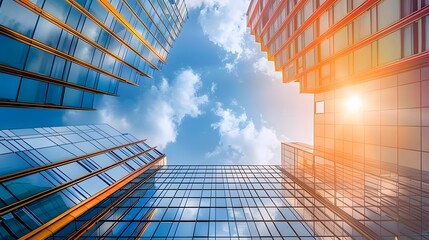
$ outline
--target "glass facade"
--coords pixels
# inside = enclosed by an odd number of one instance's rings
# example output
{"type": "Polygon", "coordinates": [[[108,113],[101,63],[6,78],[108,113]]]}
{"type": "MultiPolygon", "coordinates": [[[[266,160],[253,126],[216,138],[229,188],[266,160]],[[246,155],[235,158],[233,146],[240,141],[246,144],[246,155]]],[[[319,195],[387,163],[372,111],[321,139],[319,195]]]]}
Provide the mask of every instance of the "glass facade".
{"type": "Polygon", "coordinates": [[[165,156],[155,149],[147,145],[144,140],[139,140],[128,134],[123,134],[107,125],[89,125],[87,126],[52,127],[29,129],[0,130],[0,239],[15,239],[23,236],[45,224],[68,213],[72,209],[85,204],[90,200],[94,202],[103,196],[132,180],[132,176],[138,174],[150,166],[165,163],[165,156]]]}
{"type": "Polygon", "coordinates": [[[0,106],[16,106],[58,108],[92,109],[95,94],[117,95],[119,81],[137,86],[141,76],[149,77],[165,63],[165,59],[187,16],[186,6],[183,0],[175,1],[104,0],[100,1],[94,0],[77,1],[73,0],[39,0],[35,1],[23,0],[0,0],[0,77],[4,86],[0,92],[0,106]]]}
{"type": "Polygon", "coordinates": [[[411,1],[389,0],[337,0],[333,1],[313,0],[269,1],[252,0],[248,9],[248,26],[278,71],[282,71],[284,82],[299,81],[301,93],[314,93],[314,143],[312,147],[301,143],[282,143],[282,165],[288,175],[299,185],[350,224],[361,234],[369,233],[369,239],[428,239],[429,179],[429,130],[429,84],[428,17],[429,12],[428,1],[420,0],[411,1]]]}
{"type": "Polygon", "coordinates": [[[279,166],[179,166],[169,165],[153,168],[136,178],[126,186],[118,191],[54,234],[49,239],[185,239],[326,239],[340,238],[349,240],[353,231],[351,227],[343,221],[334,218],[335,214],[326,209],[318,208],[319,203],[306,194],[289,178],[285,175],[279,166]],[[301,205],[313,204],[313,209],[301,205]],[[302,215],[307,216],[311,220],[305,220],[302,215]]]}
{"type": "Polygon", "coordinates": [[[429,57],[428,46],[426,39],[428,26],[427,22],[429,10],[427,2],[423,0],[404,1],[396,0],[340,0],[332,1],[310,0],[271,1],[257,0],[252,0],[247,13],[248,19],[248,25],[257,42],[261,44],[262,50],[267,52],[269,60],[274,61],[276,70],[283,72],[283,82],[299,81],[301,87],[301,91],[307,93],[315,93],[335,88],[341,85],[371,80],[387,73],[397,73],[426,65],[429,57]]]}

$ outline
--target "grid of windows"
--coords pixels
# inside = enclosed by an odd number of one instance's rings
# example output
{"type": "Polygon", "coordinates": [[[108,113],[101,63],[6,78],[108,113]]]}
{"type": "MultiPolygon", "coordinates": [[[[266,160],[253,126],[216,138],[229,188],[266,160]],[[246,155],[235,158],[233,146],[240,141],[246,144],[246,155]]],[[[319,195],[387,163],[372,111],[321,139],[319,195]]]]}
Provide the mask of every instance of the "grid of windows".
{"type": "Polygon", "coordinates": [[[257,41],[261,43],[262,49],[268,52],[269,59],[275,62],[276,69],[283,71],[283,82],[301,81],[301,92],[318,92],[333,88],[342,84],[362,81],[371,79],[375,75],[387,74],[385,72],[398,72],[421,65],[418,58],[428,58],[426,41],[419,41],[419,36],[423,36],[427,31],[427,25],[426,20],[429,9],[424,1],[374,0],[369,1],[355,0],[320,1],[316,0],[290,1],[271,1],[253,0],[249,7],[248,14],[248,24],[257,41]],[[408,64],[410,58],[414,65],[408,64]]]}
{"type": "Polygon", "coordinates": [[[179,166],[170,165],[152,169],[150,173],[144,174],[96,206],[55,234],[51,239],[91,239],[95,238],[112,239],[230,239],[312,239],[340,237],[342,239],[349,239],[353,229],[338,218],[333,220],[335,214],[318,207],[319,203],[306,194],[276,166],[179,166]],[[313,208],[303,207],[304,202],[314,203],[313,208]]]}
{"type": "Polygon", "coordinates": [[[163,157],[161,153],[146,144],[144,140],[137,140],[133,136],[121,133],[107,125],[91,125],[87,126],[63,127],[5,130],[0,131],[0,239],[11,239],[20,237],[44,224],[73,207],[94,196],[105,188],[115,185],[120,180],[144,167],[148,164],[163,157]]]}
{"type": "Polygon", "coordinates": [[[0,91],[0,105],[16,105],[61,108],[92,109],[94,94],[116,95],[119,82],[137,85],[141,76],[149,77],[162,66],[174,40],[177,36],[187,15],[184,1],[169,1],[165,0],[151,1],[124,0],[120,1],[96,0],[75,1],[59,0],[43,0],[33,1],[21,0],[11,1],[0,1],[0,52],[0,73],[8,91],[0,91]]]}

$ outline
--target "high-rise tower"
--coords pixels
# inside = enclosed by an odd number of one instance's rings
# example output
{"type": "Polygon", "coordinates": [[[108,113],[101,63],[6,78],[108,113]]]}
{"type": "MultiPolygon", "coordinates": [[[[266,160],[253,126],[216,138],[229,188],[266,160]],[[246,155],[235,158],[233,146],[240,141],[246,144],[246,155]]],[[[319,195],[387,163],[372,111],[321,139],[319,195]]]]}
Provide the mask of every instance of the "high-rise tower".
{"type": "Polygon", "coordinates": [[[0,239],[14,239],[19,238],[34,231],[40,234],[36,239],[49,235],[56,228],[51,226],[64,225],[82,214],[88,209],[101,202],[113,193],[122,188],[137,178],[149,173],[151,167],[165,164],[166,157],[154,147],[148,146],[144,140],[139,140],[128,134],[123,134],[107,125],[90,125],[86,126],[52,127],[29,129],[0,130],[0,239]]]}
{"type": "Polygon", "coordinates": [[[268,1],[252,0],[248,10],[248,24],[257,42],[261,43],[262,50],[267,52],[269,60],[274,61],[276,70],[283,72],[283,82],[298,81],[302,93],[314,93],[314,146],[305,146],[298,143],[286,143],[282,145],[283,163],[295,180],[311,192],[324,199],[346,220],[354,222],[363,231],[371,231],[379,238],[391,239],[404,236],[420,239],[428,235],[429,177],[429,0],[408,1],[394,0],[312,0],[268,1]]]}
{"type": "Polygon", "coordinates": [[[137,85],[141,77],[149,77],[165,63],[167,55],[187,16],[186,6],[183,0],[173,1],[161,0],[151,1],[129,0],[114,1],[102,0],[40,0],[36,1],[24,0],[2,0],[0,4],[0,77],[2,84],[0,91],[0,106],[39,107],[50,108],[93,109],[94,94],[116,95],[119,82],[137,85]]]}

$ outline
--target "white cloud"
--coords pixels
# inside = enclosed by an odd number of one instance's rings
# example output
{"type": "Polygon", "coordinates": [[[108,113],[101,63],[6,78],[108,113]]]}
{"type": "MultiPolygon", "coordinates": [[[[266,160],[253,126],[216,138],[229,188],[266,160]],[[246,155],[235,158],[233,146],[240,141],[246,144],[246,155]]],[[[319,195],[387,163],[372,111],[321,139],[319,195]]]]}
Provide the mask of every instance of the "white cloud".
{"type": "Polygon", "coordinates": [[[203,30],[204,34],[208,36],[209,40],[215,44],[223,48],[228,54],[234,54],[238,59],[243,53],[247,54],[253,51],[246,49],[245,37],[249,37],[247,31],[247,20],[246,13],[250,0],[187,0],[186,2],[189,9],[197,9],[200,11],[199,18],[199,22],[203,30]]]}
{"type": "Polygon", "coordinates": [[[225,64],[225,68],[228,72],[232,72],[232,71],[235,66],[233,63],[227,63],[225,64]]]}
{"type": "Polygon", "coordinates": [[[214,82],[211,83],[210,91],[213,95],[214,94],[217,88],[217,84],[214,82]]]}
{"type": "Polygon", "coordinates": [[[270,61],[265,57],[262,57],[257,60],[257,61],[253,63],[253,68],[255,72],[259,71],[260,72],[271,78],[273,79],[271,80],[281,80],[282,75],[281,72],[276,72],[274,68],[274,63],[270,61]]]}
{"type": "MultiPolygon", "coordinates": [[[[120,105],[117,98],[102,96],[103,106],[97,112],[98,123],[106,123],[119,130],[124,132],[128,132],[139,138],[145,138],[149,139],[151,145],[158,146],[161,150],[165,148],[167,144],[175,142],[178,133],[177,129],[185,117],[196,117],[202,114],[201,107],[208,102],[208,94],[199,95],[198,92],[202,85],[201,77],[191,69],[186,69],[179,72],[170,85],[166,79],[162,79],[158,86],[154,86],[140,95],[134,101],[122,102],[120,105]]],[[[82,118],[81,114],[77,114],[72,111],[68,111],[64,116],[64,121],[68,123],[72,123],[74,119],[82,118]]]]}
{"type": "Polygon", "coordinates": [[[220,118],[219,122],[212,124],[213,129],[218,130],[220,137],[219,145],[211,152],[205,155],[209,158],[217,157],[225,159],[226,163],[231,164],[238,164],[242,163],[251,164],[278,164],[280,161],[280,141],[274,130],[266,126],[256,127],[254,121],[248,119],[246,113],[238,114],[231,109],[222,107],[222,105],[218,103],[217,107],[213,112],[220,118]]]}

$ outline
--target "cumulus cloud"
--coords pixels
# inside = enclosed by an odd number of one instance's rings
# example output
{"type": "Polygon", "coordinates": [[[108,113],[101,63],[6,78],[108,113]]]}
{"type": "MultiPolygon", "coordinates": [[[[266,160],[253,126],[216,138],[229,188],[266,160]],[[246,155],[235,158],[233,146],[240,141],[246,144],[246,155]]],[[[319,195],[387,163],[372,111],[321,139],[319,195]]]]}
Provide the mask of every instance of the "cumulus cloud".
{"type": "Polygon", "coordinates": [[[210,91],[213,95],[214,94],[217,88],[217,84],[214,82],[211,83],[210,91]]]}
{"type": "Polygon", "coordinates": [[[269,77],[273,80],[280,80],[282,75],[281,76],[281,72],[276,72],[274,68],[274,63],[270,61],[265,57],[262,57],[253,63],[253,68],[255,72],[260,72],[269,77]]]}
{"type": "Polygon", "coordinates": [[[249,119],[245,113],[238,113],[229,108],[224,108],[219,102],[214,112],[220,119],[219,121],[211,125],[213,129],[217,130],[220,136],[220,140],[218,146],[213,151],[206,154],[207,159],[215,157],[224,158],[226,163],[231,164],[238,164],[242,163],[251,164],[278,164],[280,161],[280,141],[275,131],[269,127],[263,126],[257,127],[253,120],[249,119]]]}
{"type": "MultiPolygon", "coordinates": [[[[191,69],[186,69],[179,72],[170,84],[165,78],[159,84],[154,86],[140,95],[136,100],[119,103],[117,99],[105,96],[103,98],[103,106],[97,112],[98,123],[106,123],[119,130],[124,132],[128,132],[139,138],[149,138],[151,145],[158,146],[161,150],[165,148],[167,144],[175,142],[179,126],[186,117],[196,117],[202,114],[201,107],[208,102],[208,94],[199,94],[198,92],[202,85],[201,77],[191,69]]],[[[73,122],[73,120],[82,116],[71,111],[65,115],[65,122],[73,122]]]]}
{"type": "Polygon", "coordinates": [[[248,37],[246,32],[247,26],[247,20],[246,13],[250,0],[187,0],[186,2],[189,9],[195,9],[199,10],[199,21],[204,33],[209,39],[213,43],[223,48],[228,54],[233,54],[239,59],[243,53],[245,54],[253,52],[246,48],[245,37],[248,37]]]}

